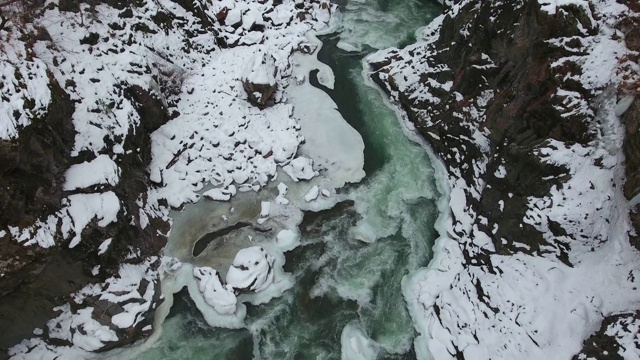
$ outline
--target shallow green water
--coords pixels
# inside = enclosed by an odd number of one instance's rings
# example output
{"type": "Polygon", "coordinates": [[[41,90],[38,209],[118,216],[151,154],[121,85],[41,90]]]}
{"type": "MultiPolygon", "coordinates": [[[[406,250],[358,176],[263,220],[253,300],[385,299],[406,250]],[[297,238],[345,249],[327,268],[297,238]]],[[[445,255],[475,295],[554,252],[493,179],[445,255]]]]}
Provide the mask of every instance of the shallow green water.
{"type": "Polygon", "coordinates": [[[378,90],[368,86],[362,75],[362,58],[376,48],[405,45],[414,41],[413,34],[417,28],[427,24],[440,10],[436,3],[416,0],[352,0],[343,7],[343,25],[340,33],[324,37],[325,44],[318,58],[332,67],[336,77],[334,90],[327,90],[348,122],[361,133],[365,142],[365,169],[367,176],[361,184],[348,187],[344,191],[354,202],[353,206],[340,206],[331,211],[307,217],[302,226],[302,246],[288,253],[285,270],[295,275],[296,285],[280,297],[260,306],[249,306],[246,321],[249,329],[233,331],[208,327],[196,308],[184,293],[178,296],[156,345],[141,355],[139,359],[338,359],[341,355],[341,332],[347,324],[356,323],[381,348],[377,359],[415,359],[411,343],[415,335],[401,291],[401,279],[407,274],[427,264],[436,235],[433,224],[437,216],[436,201],[439,195],[436,190],[433,172],[427,155],[421,147],[406,138],[393,110],[386,107],[378,90]],[[335,46],[341,40],[363,50],[356,53],[346,53],[335,46]],[[367,243],[357,240],[363,236],[374,241],[367,243]]]}

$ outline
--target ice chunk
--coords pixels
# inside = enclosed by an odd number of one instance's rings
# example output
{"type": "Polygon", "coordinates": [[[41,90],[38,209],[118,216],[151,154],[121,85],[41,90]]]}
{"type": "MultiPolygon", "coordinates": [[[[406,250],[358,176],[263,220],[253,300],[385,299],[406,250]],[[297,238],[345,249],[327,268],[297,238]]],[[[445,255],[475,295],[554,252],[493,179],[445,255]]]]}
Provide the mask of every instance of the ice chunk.
{"type": "Polygon", "coordinates": [[[300,234],[292,230],[284,229],[279,232],[276,237],[279,248],[286,249],[293,248],[299,242],[300,238],[300,234]]]}
{"type": "Polygon", "coordinates": [[[287,193],[289,189],[288,188],[284,183],[280,182],[277,187],[279,192],[279,196],[285,196],[287,193]]]}
{"type": "Polygon", "coordinates": [[[344,328],[341,335],[341,358],[344,360],[372,360],[377,358],[378,351],[378,345],[371,339],[354,323],[349,323],[344,328]]]}
{"type": "Polygon", "coordinates": [[[244,291],[252,291],[259,292],[265,290],[273,281],[274,276],[273,271],[274,258],[262,247],[257,246],[248,248],[241,250],[237,253],[232,265],[228,270],[226,278],[228,285],[237,290],[244,291]]]}
{"type": "Polygon", "coordinates": [[[210,267],[195,267],[193,270],[193,276],[199,280],[199,290],[203,295],[207,304],[213,307],[216,312],[222,315],[230,315],[235,313],[237,300],[233,290],[227,285],[222,285],[222,283],[218,272],[210,267]]]}
{"type": "Polygon", "coordinates": [[[316,174],[313,169],[313,160],[303,157],[298,157],[290,162],[289,164],[283,167],[284,171],[296,182],[301,179],[306,180],[313,178],[316,174]]]}
{"type": "Polygon", "coordinates": [[[279,193],[275,200],[277,204],[285,205],[289,204],[289,200],[285,198],[285,196],[288,192],[288,188],[284,183],[280,182],[277,187],[279,192],[279,193]]]}
{"type": "Polygon", "coordinates": [[[261,211],[260,216],[265,218],[269,216],[270,211],[270,207],[271,203],[268,201],[262,201],[261,204],[261,211]]]}
{"type": "Polygon", "coordinates": [[[318,186],[313,186],[306,194],[303,199],[307,202],[313,201],[313,200],[317,199],[317,198],[319,194],[319,190],[318,186]]]}

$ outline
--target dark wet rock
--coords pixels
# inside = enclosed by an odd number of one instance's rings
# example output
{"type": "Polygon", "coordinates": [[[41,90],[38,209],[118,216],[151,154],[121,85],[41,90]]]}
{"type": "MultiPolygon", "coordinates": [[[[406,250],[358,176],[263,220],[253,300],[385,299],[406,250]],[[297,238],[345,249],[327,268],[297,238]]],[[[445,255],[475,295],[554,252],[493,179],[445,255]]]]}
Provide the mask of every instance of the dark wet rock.
{"type": "Polygon", "coordinates": [[[82,45],[84,44],[91,45],[95,45],[98,43],[99,39],[99,34],[95,33],[91,33],[84,38],[80,40],[80,44],[82,45]]]}
{"type": "Polygon", "coordinates": [[[622,354],[627,350],[630,354],[637,353],[640,349],[640,340],[637,329],[640,324],[640,311],[633,313],[607,316],[603,321],[599,330],[584,341],[584,345],[582,350],[571,359],[574,360],[591,359],[595,360],[622,360],[626,358],[622,354]],[[619,341],[623,339],[627,341],[619,341]]]}
{"type": "Polygon", "coordinates": [[[178,4],[186,10],[190,12],[197,18],[201,21],[202,26],[206,28],[212,28],[215,20],[210,17],[207,13],[208,8],[205,1],[197,0],[173,0],[178,4]]]}
{"type": "Polygon", "coordinates": [[[195,257],[199,256],[207,247],[211,242],[215,240],[223,237],[240,229],[251,226],[251,224],[246,222],[239,222],[232,225],[206,234],[195,242],[192,254],[195,257]]]}
{"type": "Polygon", "coordinates": [[[275,104],[274,96],[278,87],[276,81],[277,69],[274,64],[273,58],[269,54],[263,53],[258,53],[250,61],[245,71],[242,81],[243,87],[247,95],[248,101],[253,105],[261,109],[269,107],[275,104]]]}
{"type": "Polygon", "coordinates": [[[243,83],[243,87],[247,94],[249,102],[253,105],[260,108],[264,108],[274,105],[273,97],[277,89],[277,84],[262,84],[254,83],[245,80],[243,83]]]}
{"type": "Polygon", "coordinates": [[[216,14],[216,20],[221,23],[219,24],[225,25],[225,21],[227,17],[229,9],[225,6],[217,13],[216,14]]]}

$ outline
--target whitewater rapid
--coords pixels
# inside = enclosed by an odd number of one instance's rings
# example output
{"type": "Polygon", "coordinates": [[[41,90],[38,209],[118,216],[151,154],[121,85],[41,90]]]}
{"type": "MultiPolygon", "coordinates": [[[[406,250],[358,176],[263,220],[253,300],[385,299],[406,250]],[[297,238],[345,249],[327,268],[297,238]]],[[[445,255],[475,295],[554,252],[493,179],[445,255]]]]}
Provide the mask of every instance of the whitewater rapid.
{"type": "Polygon", "coordinates": [[[403,293],[404,278],[428,264],[437,234],[433,226],[438,218],[442,195],[427,151],[368,77],[363,61],[365,55],[377,49],[404,45],[415,41],[415,31],[430,21],[440,10],[434,3],[419,1],[362,1],[350,0],[344,8],[334,33],[320,37],[324,44],[317,55],[322,64],[300,56],[295,59],[294,77],[304,77],[303,86],[290,88],[287,96],[294,105],[307,141],[299,151],[324,166],[324,175],[307,182],[293,182],[282,173],[269,186],[257,193],[240,194],[228,203],[201,201],[173,214],[174,224],[166,254],[184,262],[183,269],[163,282],[165,301],[158,310],[155,327],[160,329],[144,345],[117,354],[143,359],[225,358],[232,359],[414,359],[414,327],[403,293]],[[264,294],[243,296],[244,303],[233,317],[221,317],[207,310],[194,278],[185,275],[195,266],[211,266],[224,272],[238,249],[256,244],[265,245],[276,258],[276,286],[264,294]],[[261,201],[272,200],[277,194],[277,185],[281,181],[290,188],[287,198],[295,201],[298,209],[271,214],[273,229],[288,229],[300,235],[295,244],[276,244],[272,234],[242,228],[225,237],[224,246],[207,245],[199,256],[191,251],[199,238],[228,224],[258,217],[261,201]],[[302,199],[312,186],[330,190],[330,196],[310,204],[302,199]]]}

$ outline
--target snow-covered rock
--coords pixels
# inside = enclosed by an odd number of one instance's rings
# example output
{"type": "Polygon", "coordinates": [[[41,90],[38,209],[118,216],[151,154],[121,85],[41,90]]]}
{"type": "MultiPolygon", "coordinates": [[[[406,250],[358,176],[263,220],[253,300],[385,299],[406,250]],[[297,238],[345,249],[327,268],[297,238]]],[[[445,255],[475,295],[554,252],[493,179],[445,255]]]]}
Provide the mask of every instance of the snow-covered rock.
{"type": "Polygon", "coordinates": [[[249,60],[243,74],[243,86],[247,94],[249,101],[254,105],[262,108],[268,106],[277,88],[276,78],[277,70],[273,57],[269,54],[260,52],[253,55],[253,58],[249,60]]]}
{"type": "Polygon", "coordinates": [[[235,257],[232,265],[229,269],[226,276],[227,284],[237,291],[248,291],[259,292],[265,290],[273,282],[274,278],[273,266],[275,259],[263,247],[256,246],[239,250],[235,257]]]}
{"type": "Polygon", "coordinates": [[[71,166],[67,171],[65,175],[67,180],[63,187],[64,191],[68,191],[85,188],[96,185],[105,185],[103,184],[115,185],[119,182],[120,170],[113,160],[109,156],[102,154],[91,161],[71,166]]]}
{"type": "Polygon", "coordinates": [[[310,202],[317,199],[319,195],[319,187],[316,185],[315,185],[304,195],[304,199],[306,202],[310,202]]]}
{"type": "Polygon", "coordinates": [[[476,2],[468,1],[445,1],[445,13],[424,29],[419,42],[404,49],[388,49],[367,58],[376,71],[371,75],[393,99],[431,146],[446,196],[439,208],[443,213],[437,225],[441,237],[435,242],[433,259],[427,268],[409,277],[402,288],[419,335],[415,342],[418,359],[570,359],[581,350],[583,343],[610,315],[638,310],[640,295],[636,274],[640,271],[640,254],[629,242],[630,225],[627,201],[622,192],[624,180],[623,132],[619,115],[617,92],[623,92],[624,78],[637,79],[638,63],[628,63],[630,51],[622,37],[623,19],[635,10],[615,1],[476,2]]]}
{"type": "Polygon", "coordinates": [[[137,332],[150,333],[153,320],[152,312],[154,303],[160,295],[158,273],[154,270],[160,261],[156,258],[151,258],[140,264],[125,264],[120,267],[119,272],[102,283],[87,285],[72,296],[72,304],[67,303],[55,308],[59,315],[47,322],[47,337],[56,341],[70,344],[71,347],[57,347],[49,345],[43,335],[25,340],[8,351],[11,358],[52,358],[74,354],[73,358],[86,358],[90,352],[120,343],[128,343],[134,340],[137,332]]]}
{"type": "Polygon", "coordinates": [[[207,267],[195,267],[193,270],[193,274],[199,281],[199,289],[202,293],[207,303],[215,309],[215,311],[222,315],[230,315],[235,313],[236,309],[237,300],[233,290],[229,285],[223,285],[219,273],[214,269],[207,267]]]}
{"type": "Polygon", "coordinates": [[[289,200],[285,198],[286,195],[288,191],[288,188],[283,182],[279,183],[277,187],[278,190],[278,194],[275,200],[277,204],[285,205],[289,204],[289,200]]]}
{"type": "MultiPolygon", "coordinates": [[[[225,0],[213,2],[193,0],[194,8],[184,7],[184,2],[165,0],[137,2],[88,4],[51,1],[44,7],[35,9],[30,21],[19,27],[9,23],[0,32],[4,50],[0,56],[0,116],[0,140],[10,140],[15,145],[1,147],[4,165],[0,167],[0,184],[16,191],[3,192],[2,203],[25,203],[0,216],[0,237],[17,250],[0,253],[0,272],[6,276],[33,276],[32,266],[44,265],[48,249],[64,246],[63,252],[85,252],[89,255],[81,266],[89,270],[99,265],[98,280],[117,272],[122,260],[143,263],[162,248],[169,229],[168,209],[201,199],[201,189],[211,186],[209,197],[226,201],[240,191],[258,191],[276,176],[278,167],[296,161],[303,138],[292,105],[284,103],[283,94],[292,74],[291,54],[305,41],[307,32],[327,27],[320,19],[337,6],[327,4],[321,9],[319,1],[262,3],[250,0],[225,0]],[[249,104],[242,86],[243,78],[277,87],[272,95],[275,105],[263,111],[249,104]],[[17,262],[3,257],[25,253],[17,262]],[[20,178],[12,168],[26,169],[20,178]],[[244,64],[254,58],[252,65],[246,73],[244,64]],[[311,16],[294,16],[301,11],[311,16]],[[35,252],[24,246],[38,246],[35,252]]],[[[45,350],[63,357],[77,358],[77,347],[66,348],[47,343],[45,330],[43,340],[30,343],[33,358],[45,350]]],[[[67,294],[58,289],[43,289],[43,301],[55,300],[59,305],[67,294]]],[[[137,326],[130,315],[119,315],[115,320],[119,326],[137,326]]],[[[303,180],[315,176],[303,166],[296,168],[303,180]]],[[[116,346],[123,338],[114,329],[120,340],[103,342],[104,346],[116,346]]],[[[149,331],[133,331],[132,336],[146,336],[149,331]]],[[[12,346],[1,337],[2,348],[12,346]]],[[[149,270],[157,271],[159,266],[149,265],[149,270]]],[[[140,312],[150,313],[151,305],[140,312]]]]}
{"type": "Polygon", "coordinates": [[[313,160],[303,157],[299,157],[294,159],[287,165],[282,168],[294,181],[307,180],[313,178],[317,173],[313,169],[313,160]]]}

